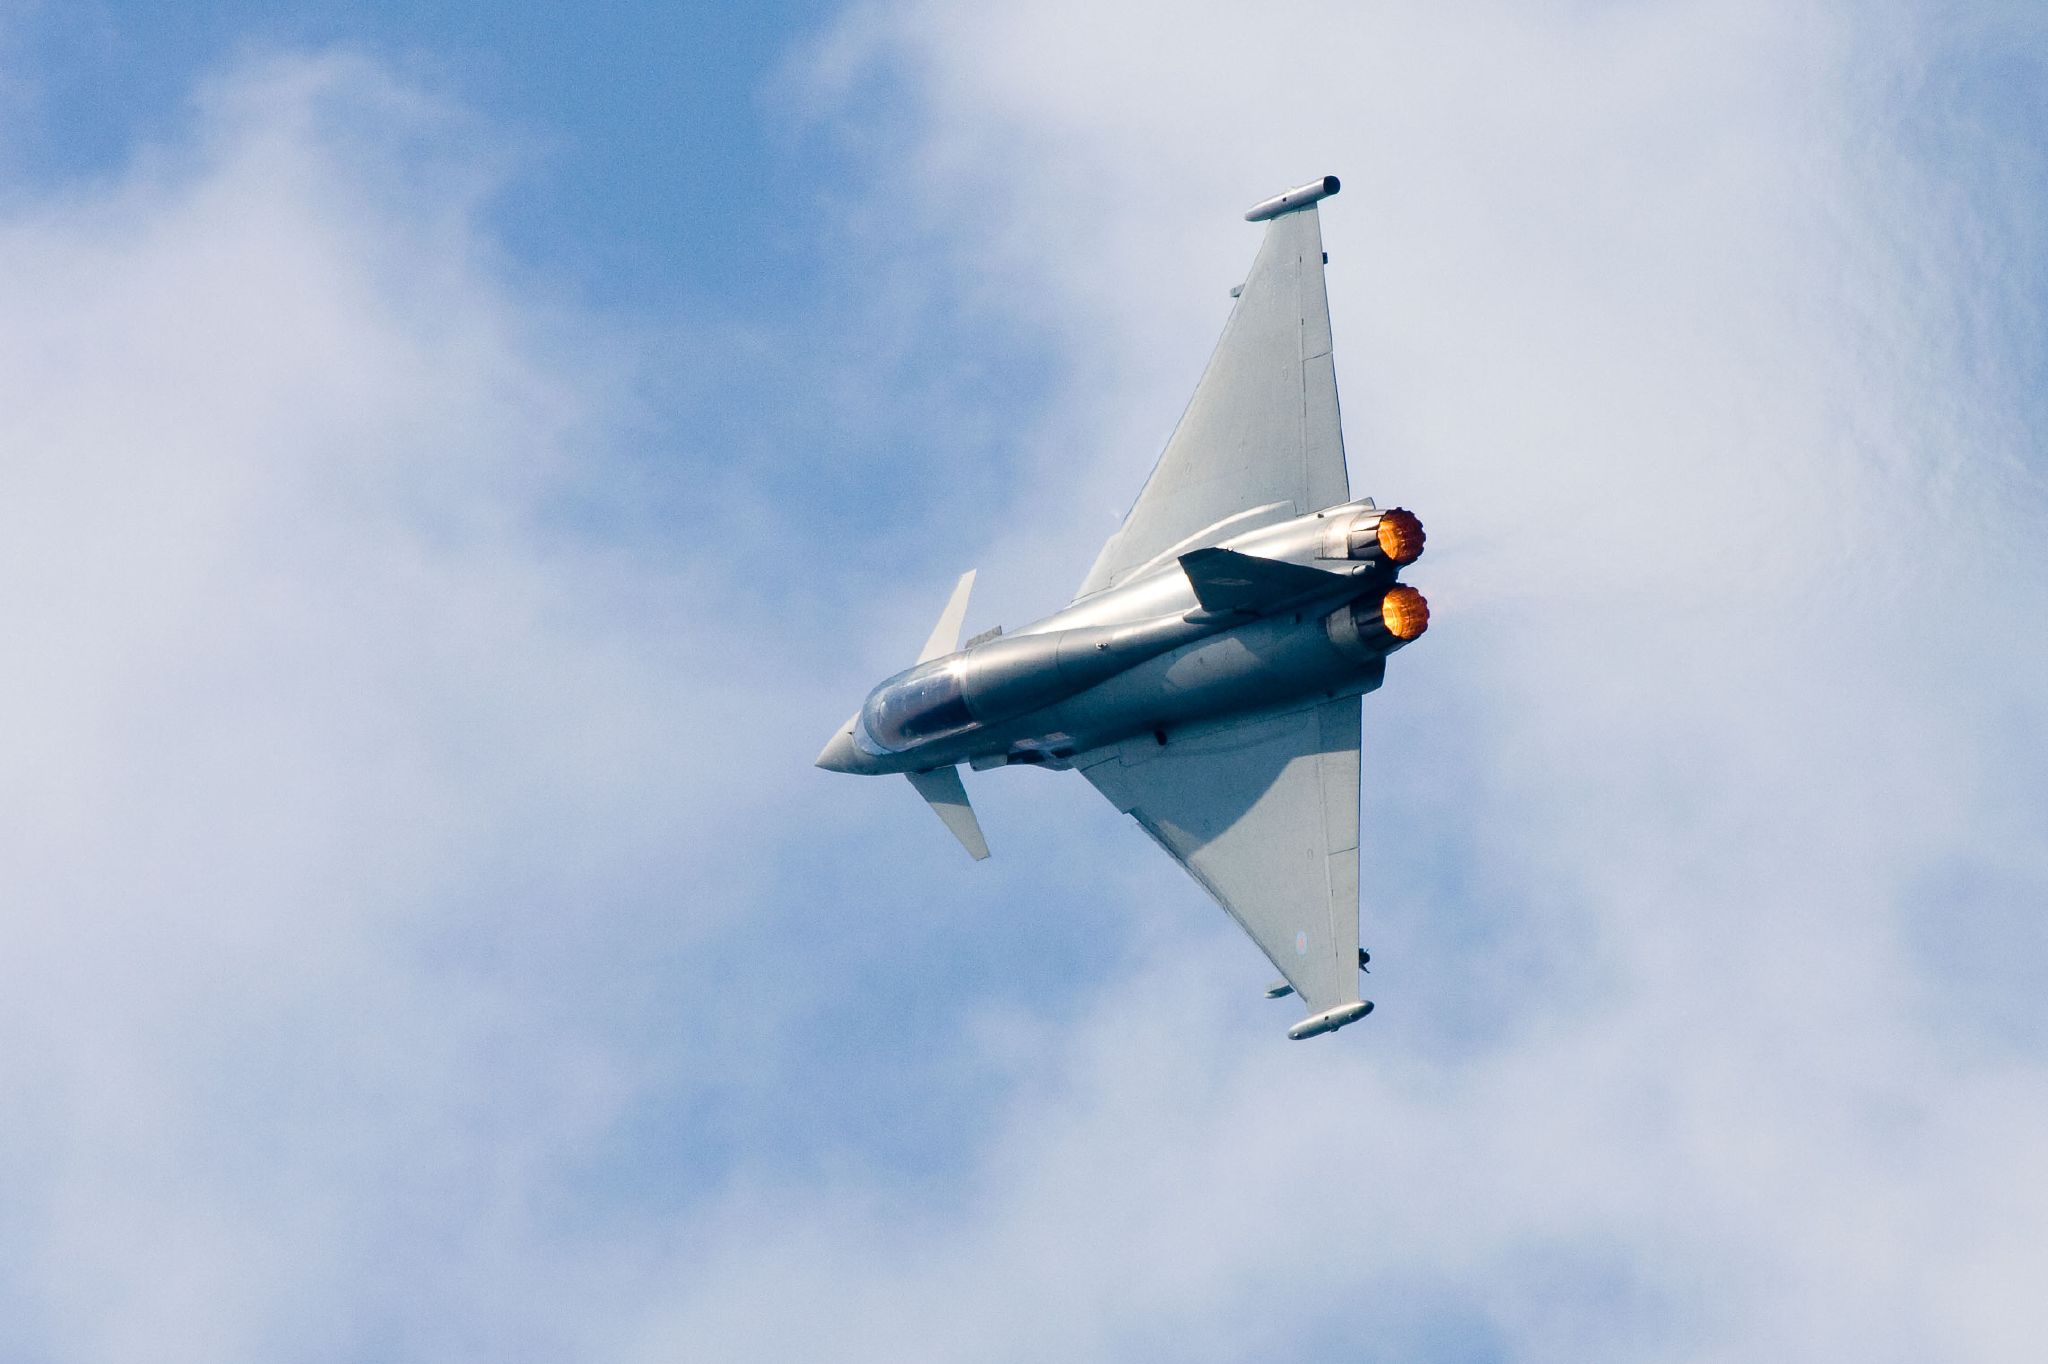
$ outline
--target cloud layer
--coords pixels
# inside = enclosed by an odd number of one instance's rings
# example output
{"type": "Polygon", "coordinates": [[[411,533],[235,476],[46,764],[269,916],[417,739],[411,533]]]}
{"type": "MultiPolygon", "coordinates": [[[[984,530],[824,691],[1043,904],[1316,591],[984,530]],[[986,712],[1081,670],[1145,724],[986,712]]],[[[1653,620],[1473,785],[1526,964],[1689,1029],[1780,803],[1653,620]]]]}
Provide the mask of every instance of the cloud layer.
{"type": "Polygon", "coordinates": [[[572,1234],[587,1215],[567,1193],[638,1085],[645,1053],[611,1046],[611,1029],[658,1036],[642,1017],[660,955],[707,929],[741,893],[704,894],[719,837],[758,798],[704,778],[740,764],[734,729],[696,723],[730,701],[727,677],[698,666],[710,639],[743,672],[749,645],[686,604],[701,598],[706,562],[648,551],[629,559],[588,527],[608,469],[627,474],[633,368],[624,342],[523,283],[477,220],[503,159],[488,130],[355,57],[260,62],[206,89],[187,132],[150,146],[116,178],[13,206],[0,229],[7,258],[0,354],[0,611],[12,643],[0,783],[8,903],[0,965],[8,1213],[0,1241],[12,1286],[0,1351],[16,1358],[524,1357],[588,1332],[572,1234]]]}
{"type": "Polygon", "coordinates": [[[194,119],[106,181],[9,198],[0,238],[0,614],[15,645],[0,736],[0,1084],[0,1353],[29,1358],[1242,1358],[1256,1351],[1456,1359],[2022,1358],[2040,1336],[2043,1207],[2048,732],[2041,705],[2040,197],[2048,140],[2000,94],[2023,17],[1946,24],[1735,4],[1603,9],[1285,7],[1259,24],[1171,7],[862,8],[791,70],[829,154],[870,158],[871,200],[826,207],[814,230],[848,244],[806,326],[668,336],[571,306],[505,256],[487,222],[508,161],[493,130],[353,57],[260,62],[208,88],[194,119]],[[1006,772],[974,786],[998,858],[971,869],[906,793],[809,772],[822,732],[920,637],[958,557],[982,564],[982,624],[1051,609],[1125,505],[1184,400],[1256,240],[1244,204],[1325,170],[1347,180],[1324,219],[1355,486],[1424,515],[1435,625],[1368,706],[1367,923],[1379,1013],[1335,1040],[1289,1045],[1254,955],[1183,877],[1077,784],[1006,772]],[[902,450],[855,468],[834,423],[879,446],[891,411],[915,413],[902,450]],[[717,402],[741,355],[787,383],[717,402]]]}

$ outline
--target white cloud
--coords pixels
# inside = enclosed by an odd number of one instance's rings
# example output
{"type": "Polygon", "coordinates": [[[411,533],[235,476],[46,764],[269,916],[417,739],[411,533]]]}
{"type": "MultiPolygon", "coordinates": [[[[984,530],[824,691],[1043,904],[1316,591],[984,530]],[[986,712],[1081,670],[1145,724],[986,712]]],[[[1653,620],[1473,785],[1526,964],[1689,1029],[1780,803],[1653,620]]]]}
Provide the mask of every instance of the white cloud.
{"type": "MultiPolygon", "coordinates": [[[[1360,487],[1425,515],[1436,626],[1370,706],[1375,1019],[1330,1041],[1289,1045],[1249,950],[1172,867],[1081,790],[1026,772],[975,786],[999,858],[971,871],[909,798],[809,773],[820,730],[937,605],[851,553],[816,578],[748,587],[764,536],[791,555],[770,497],[798,499],[811,563],[862,530],[862,510],[696,449],[667,471],[643,450],[649,338],[562,305],[500,254],[485,217],[507,155],[492,133],[360,60],[258,63],[210,90],[196,125],[102,183],[9,200],[0,238],[0,618],[12,643],[0,736],[0,1085],[0,1354],[64,1358],[533,1357],[1241,1358],[1256,1351],[1451,1358],[2020,1357],[2040,1334],[2044,1034],[2033,999],[2044,888],[2038,454],[2028,381],[2041,222],[2021,172],[2041,141],[1940,103],[1969,54],[1901,10],[1876,27],[1760,5],[1292,9],[1263,24],[1162,6],[861,10],[834,49],[843,81],[900,81],[919,116],[860,222],[902,221],[910,259],[842,261],[848,279],[913,280],[1056,346],[1054,403],[1016,442],[1021,471],[932,480],[892,525],[966,542],[993,523],[977,611],[1015,622],[1080,572],[1183,402],[1256,238],[1234,215],[1279,184],[1334,170],[1348,183],[1325,217],[1349,436],[1360,487]],[[611,484],[712,501],[674,541],[640,533],[611,484]]],[[[880,405],[890,394],[856,363],[821,387],[880,405]]],[[[920,408],[939,445],[969,423],[920,408]]]]}
{"type": "Polygon", "coordinates": [[[108,180],[14,199],[0,232],[0,617],[8,644],[0,741],[0,1083],[10,1098],[0,1129],[0,1259],[9,1285],[0,1354],[41,1358],[559,1357],[605,1328],[597,1269],[617,1249],[584,1233],[601,1211],[576,1200],[620,1115],[682,1047],[648,1021],[662,962],[742,909],[760,879],[719,850],[796,771],[735,785],[755,711],[811,703],[803,676],[779,684],[712,595],[731,545],[706,533],[695,550],[623,550],[577,525],[611,469],[629,470],[636,338],[546,299],[501,256],[481,216],[506,158],[494,135],[365,61],[342,56],[257,62],[206,90],[191,132],[161,140],[108,180]]]}

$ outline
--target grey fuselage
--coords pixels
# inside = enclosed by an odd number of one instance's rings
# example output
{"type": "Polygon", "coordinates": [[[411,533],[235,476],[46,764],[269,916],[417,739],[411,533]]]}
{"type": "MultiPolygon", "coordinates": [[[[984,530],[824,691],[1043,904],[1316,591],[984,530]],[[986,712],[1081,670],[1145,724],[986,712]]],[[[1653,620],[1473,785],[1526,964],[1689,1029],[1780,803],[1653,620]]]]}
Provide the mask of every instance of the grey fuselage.
{"type": "Polygon", "coordinates": [[[1385,656],[1405,642],[1376,627],[1380,602],[1395,585],[1400,568],[1375,549],[1368,531],[1381,515],[1368,498],[1255,528],[1221,542],[1220,548],[1324,570],[1329,583],[1261,614],[1205,610],[1175,551],[1138,568],[1122,581],[1017,631],[982,639],[968,648],[924,662],[879,684],[819,760],[822,767],[863,774],[917,772],[970,761],[977,769],[1021,763],[1065,768],[1076,755],[1141,734],[1166,737],[1179,727],[1372,691],[1382,682],[1385,656]]]}

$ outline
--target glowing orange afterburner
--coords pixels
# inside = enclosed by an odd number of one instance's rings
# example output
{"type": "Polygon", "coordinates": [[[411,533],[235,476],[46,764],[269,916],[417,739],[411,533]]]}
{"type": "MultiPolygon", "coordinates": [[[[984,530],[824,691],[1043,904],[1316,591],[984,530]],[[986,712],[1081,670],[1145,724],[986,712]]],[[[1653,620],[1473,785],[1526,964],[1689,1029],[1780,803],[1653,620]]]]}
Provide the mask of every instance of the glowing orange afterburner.
{"type": "Polygon", "coordinates": [[[1396,507],[1384,513],[1377,525],[1377,538],[1380,548],[1389,561],[1397,565],[1405,565],[1412,562],[1423,552],[1426,538],[1421,522],[1413,513],[1396,507]]]}
{"type": "Polygon", "coordinates": [[[1387,631],[1397,639],[1406,642],[1414,640],[1427,630],[1429,611],[1425,597],[1414,588],[1403,584],[1388,590],[1380,605],[1381,620],[1387,631]]]}

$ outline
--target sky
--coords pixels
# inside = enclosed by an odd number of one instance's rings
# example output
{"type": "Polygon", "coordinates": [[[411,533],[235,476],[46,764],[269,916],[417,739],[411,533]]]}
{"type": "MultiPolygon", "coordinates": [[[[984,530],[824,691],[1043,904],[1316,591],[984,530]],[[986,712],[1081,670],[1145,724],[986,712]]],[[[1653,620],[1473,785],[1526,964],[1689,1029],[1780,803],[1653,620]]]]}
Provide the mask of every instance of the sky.
{"type": "Polygon", "coordinates": [[[1119,0],[992,7],[879,0],[851,5],[504,7],[6,5],[0,24],[0,972],[0,1358],[11,1361],[1032,1360],[2031,1360],[2048,1328],[2048,703],[2048,442],[2048,17],[2029,4],[1278,4],[1253,10],[1119,0]],[[1378,1011],[1341,1035],[1296,1045],[1255,950],[1145,838],[1076,779],[1036,771],[969,774],[994,859],[971,864],[909,790],[815,771],[811,757],[871,682],[907,663],[961,570],[979,568],[970,632],[1063,605],[1171,430],[1258,242],[1246,205],[1325,172],[1345,180],[1322,216],[1353,488],[1424,517],[1432,627],[1367,702],[1362,924],[1378,1011]]]}

